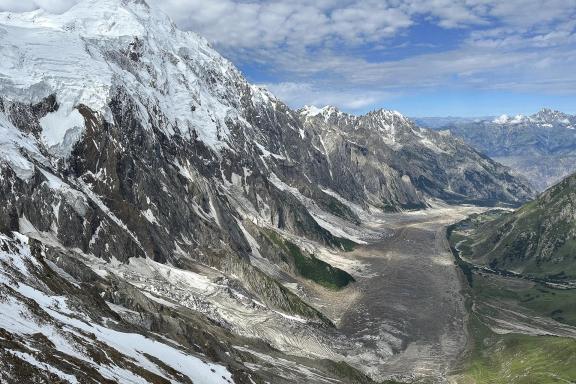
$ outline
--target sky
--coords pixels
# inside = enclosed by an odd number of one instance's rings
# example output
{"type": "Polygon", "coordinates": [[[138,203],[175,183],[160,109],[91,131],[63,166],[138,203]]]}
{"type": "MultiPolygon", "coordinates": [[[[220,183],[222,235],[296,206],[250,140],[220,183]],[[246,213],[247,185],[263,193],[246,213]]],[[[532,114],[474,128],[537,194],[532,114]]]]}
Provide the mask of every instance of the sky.
{"type": "MultiPolygon", "coordinates": [[[[505,114],[532,114],[544,106],[576,114],[576,0],[247,0],[147,0],[156,3],[168,13],[182,29],[194,31],[207,38],[217,50],[237,65],[251,82],[264,86],[293,107],[334,105],[347,112],[360,113],[379,108],[396,109],[409,116],[487,116],[505,114]]],[[[79,0],[0,0],[0,11],[24,11],[40,7],[52,12],[63,12],[79,0]]]]}

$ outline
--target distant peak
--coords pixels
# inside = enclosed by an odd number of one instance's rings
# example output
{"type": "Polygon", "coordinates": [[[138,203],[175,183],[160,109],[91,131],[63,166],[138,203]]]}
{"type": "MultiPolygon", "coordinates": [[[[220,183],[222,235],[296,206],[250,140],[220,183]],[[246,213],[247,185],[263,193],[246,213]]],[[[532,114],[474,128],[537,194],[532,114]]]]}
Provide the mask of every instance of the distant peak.
{"type": "Polygon", "coordinates": [[[567,115],[557,110],[554,110],[550,108],[542,108],[541,110],[532,116],[532,117],[537,118],[548,121],[562,119],[567,117],[567,115]]]}
{"type": "Polygon", "coordinates": [[[576,122],[576,117],[564,113],[550,108],[543,108],[536,113],[529,116],[522,115],[520,114],[513,117],[505,114],[498,117],[492,120],[492,123],[502,125],[531,124],[535,124],[543,127],[564,126],[572,129],[576,122]]]}
{"type": "Polygon", "coordinates": [[[308,117],[322,116],[326,119],[335,114],[338,116],[346,116],[352,118],[366,118],[387,120],[394,119],[408,120],[409,119],[396,110],[389,110],[381,108],[369,112],[363,115],[351,114],[340,111],[336,106],[327,105],[321,108],[311,105],[307,105],[299,111],[301,115],[308,117]]]}

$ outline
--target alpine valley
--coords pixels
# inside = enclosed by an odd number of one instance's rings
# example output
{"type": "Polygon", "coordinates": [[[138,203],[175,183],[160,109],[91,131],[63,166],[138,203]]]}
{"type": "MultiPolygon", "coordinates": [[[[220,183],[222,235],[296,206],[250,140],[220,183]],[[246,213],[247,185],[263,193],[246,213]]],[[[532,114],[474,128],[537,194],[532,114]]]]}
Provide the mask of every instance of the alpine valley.
{"type": "Polygon", "coordinates": [[[537,198],[528,181],[472,147],[455,134],[423,128],[396,111],[378,110],[357,117],[332,107],[291,109],[267,90],[251,84],[201,36],[181,30],[151,2],[140,0],[83,0],[61,15],[41,11],[0,14],[0,383],[196,383],[522,383],[573,382],[576,364],[574,297],[574,182],[571,178],[537,198]]]}

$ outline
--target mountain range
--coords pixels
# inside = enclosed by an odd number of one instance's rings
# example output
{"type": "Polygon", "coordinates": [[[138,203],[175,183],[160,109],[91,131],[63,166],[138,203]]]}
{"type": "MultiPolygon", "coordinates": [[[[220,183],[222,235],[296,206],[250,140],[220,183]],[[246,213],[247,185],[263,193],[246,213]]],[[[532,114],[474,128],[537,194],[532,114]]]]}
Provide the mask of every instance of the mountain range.
{"type": "Polygon", "coordinates": [[[440,131],[448,131],[453,135],[459,137],[482,153],[509,167],[518,173],[526,177],[537,190],[541,191],[556,183],[576,170],[576,116],[545,108],[530,116],[519,115],[513,116],[503,115],[495,118],[457,119],[443,119],[439,125],[437,118],[428,119],[424,118],[417,120],[422,124],[440,131]]]}
{"type": "Polygon", "coordinates": [[[453,135],[425,129],[395,111],[379,110],[357,117],[330,107],[293,110],[266,90],[248,83],[239,71],[196,34],[181,31],[157,7],[142,0],[84,0],[59,16],[41,11],[0,14],[0,350],[0,371],[5,382],[173,382],[193,383],[373,382],[363,364],[347,360],[348,351],[359,347],[345,338],[327,312],[302,293],[302,285],[334,292],[354,284],[354,272],[334,266],[320,256],[322,249],[345,253],[365,241],[344,227],[361,223],[364,212],[400,212],[453,203],[518,206],[535,195],[525,181],[453,135]]]}

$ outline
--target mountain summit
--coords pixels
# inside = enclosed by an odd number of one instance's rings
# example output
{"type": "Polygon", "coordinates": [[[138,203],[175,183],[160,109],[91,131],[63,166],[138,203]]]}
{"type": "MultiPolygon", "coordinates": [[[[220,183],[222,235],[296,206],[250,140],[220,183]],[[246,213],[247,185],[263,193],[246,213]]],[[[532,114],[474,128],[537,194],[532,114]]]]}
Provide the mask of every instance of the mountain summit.
{"type": "MultiPolygon", "coordinates": [[[[359,116],[343,113],[334,107],[328,106],[321,109],[308,107],[300,111],[300,118],[314,145],[325,153],[331,167],[331,178],[350,188],[356,183],[367,192],[370,204],[394,211],[398,205],[403,208],[420,208],[426,205],[425,200],[427,196],[454,203],[467,201],[491,205],[495,201],[512,203],[518,197],[528,198],[532,192],[509,174],[507,169],[481,155],[458,139],[420,127],[399,112],[381,109],[359,116]]],[[[354,193],[344,195],[349,199],[353,199],[354,193]]]]}
{"type": "Polygon", "coordinates": [[[257,99],[268,100],[267,93],[248,85],[234,66],[214,51],[204,39],[190,32],[181,32],[160,10],[139,1],[109,0],[99,1],[83,0],[61,16],[38,11],[22,14],[0,14],[3,43],[0,52],[4,58],[0,65],[2,89],[15,100],[28,103],[38,103],[51,95],[55,96],[58,109],[41,118],[42,140],[52,152],[68,155],[84,130],[78,106],[83,105],[113,124],[109,102],[120,92],[134,100],[137,116],[143,121],[159,118],[162,131],[169,136],[177,134],[189,138],[196,137],[215,150],[225,145],[230,122],[239,123],[238,109],[240,105],[239,95],[245,87],[257,99]],[[158,109],[158,116],[147,111],[154,106],[158,109]]]}

